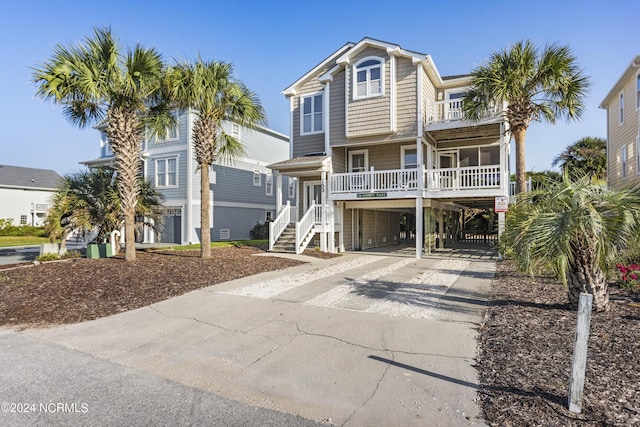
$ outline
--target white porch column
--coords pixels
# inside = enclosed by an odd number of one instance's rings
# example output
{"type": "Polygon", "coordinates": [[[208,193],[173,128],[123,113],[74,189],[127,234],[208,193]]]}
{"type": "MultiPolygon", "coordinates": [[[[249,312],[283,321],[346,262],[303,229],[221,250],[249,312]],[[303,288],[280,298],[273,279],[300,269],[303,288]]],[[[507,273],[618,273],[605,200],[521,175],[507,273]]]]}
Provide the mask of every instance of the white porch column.
{"type": "Polygon", "coordinates": [[[444,248],[444,234],[445,236],[444,229],[445,225],[444,224],[444,209],[440,208],[442,209],[439,209],[439,232],[438,230],[439,238],[439,243],[438,248],[440,249],[444,248]]]}
{"type": "Polygon", "coordinates": [[[416,254],[416,258],[420,259],[422,257],[423,245],[423,232],[424,228],[423,225],[424,221],[423,202],[422,196],[416,198],[416,225],[415,236],[416,254]]]}
{"type": "Polygon", "coordinates": [[[324,170],[321,175],[321,202],[322,206],[321,213],[321,228],[322,232],[320,234],[320,247],[321,251],[326,252],[327,250],[327,235],[328,233],[326,228],[327,210],[327,174],[324,170]]]}
{"type": "Polygon", "coordinates": [[[339,214],[340,228],[338,236],[338,249],[341,253],[345,252],[344,241],[344,234],[345,230],[344,221],[344,202],[338,202],[338,210],[339,214]]]}
{"type": "Polygon", "coordinates": [[[278,172],[280,171],[273,171],[277,173],[276,178],[276,214],[275,216],[277,217],[281,211],[283,206],[282,203],[282,175],[278,172]]]}

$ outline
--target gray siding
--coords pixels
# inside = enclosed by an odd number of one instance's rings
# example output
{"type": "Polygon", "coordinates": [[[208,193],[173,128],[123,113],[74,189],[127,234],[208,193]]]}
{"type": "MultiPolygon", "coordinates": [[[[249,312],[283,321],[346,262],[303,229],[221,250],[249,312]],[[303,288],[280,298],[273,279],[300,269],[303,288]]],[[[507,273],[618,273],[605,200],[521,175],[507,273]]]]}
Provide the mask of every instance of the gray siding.
{"type": "MultiPolygon", "coordinates": [[[[213,213],[213,226],[211,236],[212,241],[220,241],[220,230],[224,229],[228,229],[230,234],[229,240],[242,240],[251,238],[250,231],[256,224],[265,222],[265,209],[251,208],[219,207],[214,206],[213,213]]],[[[276,213],[272,210],[272,216],[276,213]]]]}
{"type": "Polygon", "coordinates": [[[370,56],[381,57],[384,61],[384,95],[370,98],[360,99],[354,99],[353,92],[353,84],[354,78],[352,65],[347,66],[346,78],[348,102],[348,130],[347,132],[348,136],[362,136],[374,133],[391,132],[390,111],[391,105],[390,82],[390,65],[389,58],[385,51],[371,47],[361,50],[352,60],[353,65],[361,59],[370,56]]]}
{"type": "Polygon", "coordinates": [[[216,201],[261,204],[275,204],[275,194],[276,178],[273,179],[273,193],[270,197],[265,194],[266,181],[266,177],[264,173],[261,174],[261,186],[253,186],[253,172],[224,166],[215,165],[214,169],[216,172],[216,183],[211,186],[214,192],[214,206],[216,201]]]}

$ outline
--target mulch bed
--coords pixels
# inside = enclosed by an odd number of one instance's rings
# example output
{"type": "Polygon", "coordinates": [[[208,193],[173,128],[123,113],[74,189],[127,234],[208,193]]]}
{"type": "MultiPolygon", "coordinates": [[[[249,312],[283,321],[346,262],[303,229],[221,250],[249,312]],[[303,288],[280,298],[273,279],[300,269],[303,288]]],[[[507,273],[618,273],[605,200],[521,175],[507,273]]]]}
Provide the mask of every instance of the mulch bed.
{"type": "Polygon", "coordinates": [[[210,260],[199,259],[199,251],[137,251],[135,262],[125,262],[122,254],[110,259],[76,259],[44,263],[40,265],[0,270],[0,325],[20,325],[39,326],[49,324],[73,323],[90,320],[149,305],[196,289],[247,276],[297,265],[302,262],[278,257],[253,256],[264,251],[256,247],[241,246],[214,249],[210,260]]]}
{"type": "Polygon", "coordinates": [[[490,426],[622,426],[640,425],[640,305],[637,295],[616,287],[610,288],[612,309],[608,312],[592,314],[582,414],[575,414],[567,410],[569,381],[576,324],[576,313],[568,308],[566,292],[562,284],[548,278],[533,279],[517,271],[511,261],[497,263],[497,270],[485,323],[481,330],[478,366],[481,386],[479,394],[485,419],[490,426]]]}

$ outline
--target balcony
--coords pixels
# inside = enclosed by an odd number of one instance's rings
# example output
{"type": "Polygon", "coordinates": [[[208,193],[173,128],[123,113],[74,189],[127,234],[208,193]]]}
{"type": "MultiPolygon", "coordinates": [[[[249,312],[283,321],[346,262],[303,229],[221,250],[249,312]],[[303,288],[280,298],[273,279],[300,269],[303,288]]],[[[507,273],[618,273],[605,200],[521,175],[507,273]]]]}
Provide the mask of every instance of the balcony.
{"type": "MultiPolygon", "coordinates": [[[[456,126],[468,126],[468,123],[464,124],[465,117],[463,109],[463,103],[462,99],[452,99],[454,100],[438,101],[430,104],[425,125],[429,128],[438,128],[456,126]]],[[[494,122],[501,119],[501,109],[495,105],[488,113],[486,118],[476,124],[482,124],[494,122]]]]}
{"type": "Polygon", "coordinates": [[[330,184],[330,190],[331,198],[335,200],[382,199],[419,197],[420,193],[424,197],[430,198],[459,197],[487,197],[505,195],[507,188],[504,184],[508,179],[505,172],[498,165],[432,169],[421,171],[417,169],[405,169],[332,174],[330,184]]]}

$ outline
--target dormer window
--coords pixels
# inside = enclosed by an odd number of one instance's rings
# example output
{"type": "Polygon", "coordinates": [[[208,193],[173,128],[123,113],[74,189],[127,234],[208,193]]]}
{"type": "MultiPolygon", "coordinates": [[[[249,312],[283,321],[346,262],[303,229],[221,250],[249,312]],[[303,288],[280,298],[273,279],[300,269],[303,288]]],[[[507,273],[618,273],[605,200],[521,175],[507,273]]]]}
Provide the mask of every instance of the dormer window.
{"type": "Polygon", "coordinates": [[[354,99],[364,98],[382,95],[384,93],[383,70],[384,61],[379,58],[365,58],[354,65],[354,99]]]}

